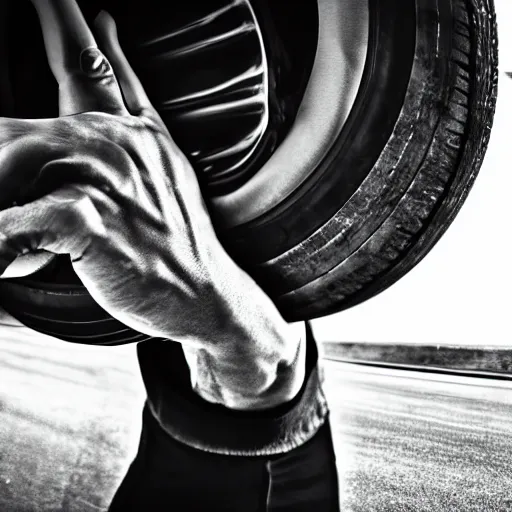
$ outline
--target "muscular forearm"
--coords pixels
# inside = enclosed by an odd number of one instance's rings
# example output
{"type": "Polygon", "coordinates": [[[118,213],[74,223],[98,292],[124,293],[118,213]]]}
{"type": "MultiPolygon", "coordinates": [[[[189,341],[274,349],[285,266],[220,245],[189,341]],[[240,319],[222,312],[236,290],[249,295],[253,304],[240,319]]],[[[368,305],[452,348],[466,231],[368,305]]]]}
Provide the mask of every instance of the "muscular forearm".
{"type": "Polygon", "coordinates": [[[232,300],[227,303],[225,312],[219,316],[220,324],[212,329],[210,342],[202,347],[183,346],[191,372],[192,384],[196,392],[205,399],[235,409],[264,409],[284,403],[294,398],[299,391],[304,380],[306,343],[305,342],[305,326],[303,322],[289,324],[282,317],[272,302],[250,277],[230,261],[226,261],[226,265],[231,266],[230,292],[232,300]]]}
{"type": "Polygon", "coordinates": [[[194,170],[172,138],[120,48],[113,19],[103,11],[95,21],[102,54],[76,3],[70,0],[32,0],[39,15],[50,67],[59,85],[59,118],[40,120],[1,119],[0,142],[3,151],[2,172],[4,183],[20,176],[40,192],[32,202],[0,211],[0,273],[20,255],[41,250],[70,256],[75,272],[97,303],[120,322],[139,332],[180,342],[186,350],[197,392],[209,400],[239,409],[268,407],[291,399],[301,387],[304,370],[303,326],[288,325],[261,288],[228,257],[217,239],[194,170]]]}

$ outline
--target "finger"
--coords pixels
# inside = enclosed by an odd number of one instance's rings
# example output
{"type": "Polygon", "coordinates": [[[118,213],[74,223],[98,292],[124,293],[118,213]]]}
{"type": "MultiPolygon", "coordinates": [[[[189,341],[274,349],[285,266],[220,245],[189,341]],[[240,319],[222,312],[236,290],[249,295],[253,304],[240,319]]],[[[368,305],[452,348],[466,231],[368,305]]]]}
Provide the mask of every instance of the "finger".
{"type": "Polygon", "coordinates": [[[35,273],[41,270],[50,264],[54,260],[55,256],[54,254],[44,251],[37,251],[25,254],[19,256],[6,267],[2,274],[0,274],[0,278],[5,279],[9,279],[25,277],[35,273]]]}
{"type": "Polygon", "coordinates": [[[0,212],[0,275],[4,278],[11,264],[21,256],[39,251],[45,251],[55,254],[69,254],[73,260],[81,258],[94,237],[98,235],[104,236],[105,230],[99,214],[91,200],[82,192],[71,187],[61,189],[33,202],[20,207],[11,208],[0,212]]]}
{"type": "Polygon", "coordinates": [[[87,111],[99,111],[113,113],[127,114],[118,84],[109,61],[98,48],[95,40],[75,0],[32,0],[39,17],[50,67],[59,85],[59,107],[60,115],[69,115],[87,111]]]}
{"type": "Polygon", "coordinates": [[[133,115],[137,115],[150,112],[153,115],[158,115],[147,95],[142,84],[133,70],[124,53],[119,42],[116,23],[110,14],[105,11],[101,11],[96,18],[94,24],[94,30],[100,45],[113,67],[114,72],[120,85],[127,107],[133,115]]]}
{"type": "MultiPolygon", "coordinates": [[[[36,133],[49,133],[49,123],[45,120],[25,120],[6,118],[0,118],[0,188],[1,192],[0,201],[0,211],[16,204],[23,204],[33,192],[38,169],[43,166],[52,156],[53,151],[45,145],[41,144],[41,140],[36,137],[36,133]]],[[[17,257],[0,276],[4,278],[11,278],[27,276],[40,270],[53,260],[54,255],[43,251],[39,251],[17,257]]]]}
{"type": "Polygon", "coordinates": [[[41,167],[55,156],[56,150],[55,145],[45,143],[43,135],[49,138],[54,123],[49,120],[26,120],[10,118],[0,118],[0,210],[10,207],[14,203],[21,204],[30,192],[41,167]]]}

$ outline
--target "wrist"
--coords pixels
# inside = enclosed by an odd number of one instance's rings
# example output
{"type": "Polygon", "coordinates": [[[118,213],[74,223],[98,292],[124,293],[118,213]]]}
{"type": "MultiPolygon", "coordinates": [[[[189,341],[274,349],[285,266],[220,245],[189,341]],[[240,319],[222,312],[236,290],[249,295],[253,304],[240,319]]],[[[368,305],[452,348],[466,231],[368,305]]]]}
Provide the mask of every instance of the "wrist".
{"type": "Polygon", "coordinates": [[[201,382],[197,383],[197,389],[203,398],[237,409],[262,409],[276,406],[293,399],[301,389],[305,376],[306,335],[304,322],[289,323],[285,321],[271,300],[251,277],[230,260],[225,260],[222,265],[215,266],[223,272],[215,278],[218,300],[222,311],[216,317],[221,320],[210,332],[209,344],[204,350],[208,353],[203,360],[202,369],[209,374],[205,388],[201,390],[201,382]],[[212,389],[211,382],[215,382],[217,386],[212,389]]]}
{"type": "MultiPolygon", "coordinates": [[[[266,338],[272,339],[272,345],[276,345],[276,340],[287,340],[292,337],[300,337],[303,326],[302,322],[291,324],[284,319],[274,303],[249,274],[242,269],[227,255],[222,262],[215,266],[218,272],[214,282],[219,303],[224,310],[224,321],[218,325],[218,339],[223,340],[227,335],[227,341],[231,342],[235,333],[237,338],[249,341],[260,340],[260,344],[266,338]]],[[[295,351],[291,348],[289,353],[283,355],[288,362],[293,359],[295,351]]]]}

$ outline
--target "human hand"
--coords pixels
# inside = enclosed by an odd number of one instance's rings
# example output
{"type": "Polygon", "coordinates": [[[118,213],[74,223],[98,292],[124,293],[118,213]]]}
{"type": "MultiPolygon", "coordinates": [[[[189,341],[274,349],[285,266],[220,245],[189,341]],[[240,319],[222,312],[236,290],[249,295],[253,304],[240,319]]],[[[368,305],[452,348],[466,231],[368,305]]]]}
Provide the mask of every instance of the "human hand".
{"type": "MultiPolygon", "coordinates": [[[[60,118],[39,120],[0,119],[0,162],[2,189],[13,191],[20,182],[27,183],[26,204],[0,211],[0,272],[19,255],[38,250],[70,255],[76,272],[94,299],[109,313],[130,327],[153,336],[170,338],[193,350],[205,350],[216,359],[215,366],[233,389],[263,390],[275,385],[277,366],[296,364],[302,326],[289,326],[257,284],[231,260],[218,241],[192,168],[169,134],[119,47],[113,20],[104,12],[96,22],[97,37],[107,58],[100,51],[75,2],[71,0],[33,0],[41,20],[50,66],[59,84],[60,118]]],[[[291,396],[301,387],[300,372],[282,388],[291,396]]]]}

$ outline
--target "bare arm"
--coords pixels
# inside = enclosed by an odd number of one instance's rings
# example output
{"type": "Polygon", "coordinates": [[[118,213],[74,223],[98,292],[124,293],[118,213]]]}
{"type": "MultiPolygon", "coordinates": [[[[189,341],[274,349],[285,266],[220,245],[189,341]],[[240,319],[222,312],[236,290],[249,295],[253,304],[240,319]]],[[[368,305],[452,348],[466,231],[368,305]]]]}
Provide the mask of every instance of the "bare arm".
{"type": "Polygon", "coordinates": [[[268,408],[294,398],[304,381],[305,351],[304,324],[287,324],[263,290],[230,258],[217,239],[192,168],[171,137],[120,49],[113,20],[105,13],[98,18],[96,28],[100,51],[74,0],[33,0],[40,17],[50,66],[59,84],[61,118],[40,120],[0,119],[0,181],[8,183],[21,178],[46,194],[30,202],[0,212],[0,273],[19,255],[36,250],[71,255],[75,271],[98,304],[123,323],[148,335],[172,339],[183,344],[196,390],[205,399],[238,409],[268,408]]]}

